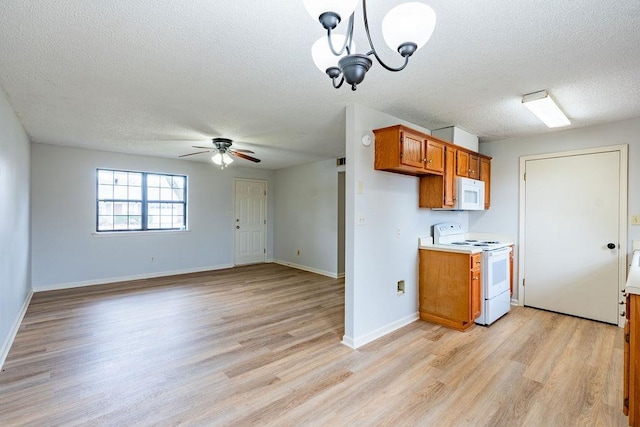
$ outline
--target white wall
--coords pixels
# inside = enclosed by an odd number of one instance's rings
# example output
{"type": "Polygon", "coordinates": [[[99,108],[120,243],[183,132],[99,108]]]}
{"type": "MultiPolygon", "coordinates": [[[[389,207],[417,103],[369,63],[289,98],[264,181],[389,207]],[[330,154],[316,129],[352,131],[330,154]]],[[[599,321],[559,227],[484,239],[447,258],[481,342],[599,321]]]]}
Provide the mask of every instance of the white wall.
{"type": "MultiPolygon", "coordinates": [[[[233,188],[234,178],[262,179],[268,181],[268,190],[272,190],[273,171],[232,166],[223,171],[211,164],[170,159],[139,156],[42,144],[32,144],[32,281],[34,290],[42,290],[105,283],[114,281],[228,267],[234,264],[234,223],[233,188]],[[188,176],[188,232],[151,232],[147,233],[96,235],[96,168],[108,168],[165,173],[184,174],[188,176]]],[[[267,259],[273,256],[273,197],[268,195],[268,236],[267,259]]]]}
{"type": "Polygon", "coordinates": [[[30,142],[27,135],[8,102],[5,93],[0,88],[0,254],[0,367],[2,366],[19,325],[31,295],[30,272],[29,224],[30,214],[30,180],[29,176],[30,164],[29,156],[30,142]]]}
{"type": "Polygon", "coordinates": [[[397,124],[405,124],[413,128],[429,133],[429,131],[407,122],[364,106],[354,104],[347,107],[346,115],[346,155],[347,159],[346,182],[346,267],[345,294],[345,328],[344,343],[353,347],[358,347],[418,318],[418,237],[431,235],[432,224],[445,221],[457,221],[467,226],[468,212],[444,212],[418,208],[419,178],[374,170],[374,143],[367,147],[361,144],[362,135],[368,134],[374,138],[371,130],[397,124]],[[405,280],[405,295],[398,296],[395,289],[399,280],[405,280]],[[362,214],[365,219],[364,225],[357,225],[357,220],[362,214]],[[358,182],[362,182],[362,193],[358,193],[358,182]],[[400,228],[400,236],[396,237],[396,228],[400,228]]]}
{"type": "Polygon", "coordinates": [[[334,277],[338,276],[338,222],[337,218],[338,206],[338,169],[334,159],[279,170],[275,172],[275,232],[274,261],[334,277]]]}
{"type": "MultiPolygon", "coordinates": [[[[628,210],[630,215],[640,214],[640,151],[640,119],[633,119],[610,124],[578,129],[558,131],[525,138],[516,138],[494,142],[480,144],[480,152],[492,156],[491,197],[491,210],[470,213],[469,226],[471,230],[476,231],[511,234],[516,240],[518,235],[519,171],[519,157],[535,154],[558,152],[614,145],[629,144],[628,210]]],[[[640,240],[640,227],[628,224],[629,254],[632,239],[640,240]]],[[[518,287],[514,285],[514,298],[518,287]]],[[[514,264],[517,269],[517,258],[514,264]]],[[[558,216],[563,212],[557,212],[558,216]]]]}

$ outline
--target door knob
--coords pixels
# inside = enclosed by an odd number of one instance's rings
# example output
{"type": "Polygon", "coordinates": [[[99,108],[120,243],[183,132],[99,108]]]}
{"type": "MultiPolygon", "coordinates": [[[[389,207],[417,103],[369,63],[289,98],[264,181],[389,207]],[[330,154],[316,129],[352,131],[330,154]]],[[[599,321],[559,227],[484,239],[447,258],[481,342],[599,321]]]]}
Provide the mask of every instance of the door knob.
{"type": "Polygon", "coordinates": [[[615,249],[616,247],[617,246],[613,243],[608,243],[607,246],[607,248],[611,249],[615,249]]]}
{"type": "Polygon", "coordinates": [[[240,226],[236,226],[236,229],[240,229],[240,226]]]}

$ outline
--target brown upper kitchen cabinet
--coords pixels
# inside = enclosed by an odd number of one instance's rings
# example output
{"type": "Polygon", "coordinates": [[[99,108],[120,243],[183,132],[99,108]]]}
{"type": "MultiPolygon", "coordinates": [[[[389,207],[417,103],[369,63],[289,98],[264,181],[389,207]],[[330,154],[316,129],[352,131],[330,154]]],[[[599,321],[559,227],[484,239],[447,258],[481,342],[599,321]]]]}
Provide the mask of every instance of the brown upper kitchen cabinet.
{"type": "Polygon", "coordinates": [[[474,179],[480,179],[480,158],[477,154],[461,149],[457,150],[456,163],[456,175],[462,177],[466,177],[474,179]]]}
{"type": "Polygon", "coordinates": [[[484,205],[485,209],[490,209],[490,200],[491,178],[491,158],[481,157],[480,156],[479,179],[484,182],[484,205]]]}
{"type": "Polygon", "coordinates": [[[445,145],[445,165],[443,175],[424,175],[420,177],[419,196],[419,207],[424,208],[441,208],[454,207],[455,201],[455,176],[454,171],[457,150],[452,145],[445,145]]]}
{"type": "Polygon", "coordinates": [[[455,170],[457,176],[468,177],[469,169],[469,153],[463,150],[457,150],[456,159],[456,166],[455,170]]]}
{"type": "Polygon", "coordinates": [[[442,174],[444,170],[444,160],[445,144],[427,135],[401,125],[397,125],[372,131],[375,136],[375,158],[374,169],[381,170],[416,176],[431,173],[442,174]]]}

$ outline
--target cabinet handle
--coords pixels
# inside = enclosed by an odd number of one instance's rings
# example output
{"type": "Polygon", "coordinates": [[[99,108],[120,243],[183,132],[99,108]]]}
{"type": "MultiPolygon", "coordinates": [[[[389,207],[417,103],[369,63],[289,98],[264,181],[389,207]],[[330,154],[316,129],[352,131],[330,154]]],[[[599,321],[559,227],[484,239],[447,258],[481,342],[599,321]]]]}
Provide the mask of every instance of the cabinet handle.
{"type": "Polygon", "coordinates": [[[473,277],[472,280],[478,280],[478,277],[473,277]]]}
{"type": "Polygon", "coordinates": [[[621,317],[625,317],[626,316],[626,312],[624,311],[623,310],[620,314],[621,317]]]}

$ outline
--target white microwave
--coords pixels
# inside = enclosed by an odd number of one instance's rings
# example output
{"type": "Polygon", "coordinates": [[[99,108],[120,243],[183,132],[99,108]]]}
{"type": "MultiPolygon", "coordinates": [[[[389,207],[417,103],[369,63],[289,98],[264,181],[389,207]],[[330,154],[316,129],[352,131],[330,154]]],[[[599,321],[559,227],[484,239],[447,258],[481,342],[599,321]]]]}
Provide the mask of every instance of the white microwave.
{"type": "Polygon", "coordinates": [[[446,208],[434,208],[434,210],[465,210],[484,210],[484,181],[461,177],[456,177],[455,184],[455,191],[454,206],[446,208]]]}
{"type": "Polygon", "coordinates": [[[455,192],[456,196],[454,203],[454,209],[459,210],[484,210],[484,199],[485,183],[482,181],[461,177],[457,177],[456,180],[455,192]]]}

